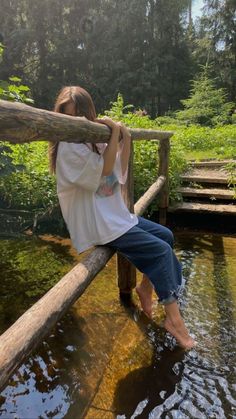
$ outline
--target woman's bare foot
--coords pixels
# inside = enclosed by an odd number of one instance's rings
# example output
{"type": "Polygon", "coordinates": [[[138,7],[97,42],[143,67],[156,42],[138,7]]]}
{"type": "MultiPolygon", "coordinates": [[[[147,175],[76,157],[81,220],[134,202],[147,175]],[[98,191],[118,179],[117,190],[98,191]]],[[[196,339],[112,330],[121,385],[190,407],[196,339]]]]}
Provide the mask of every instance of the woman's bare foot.
{"type": "Polygon", "coordinates": [[[169,319],[165,319],[164,324],[165,329],[173,336],[175,337],[178,343],[183,349],[188,350],[192,349],[193,348],[197,345],[197,343],[189,334],[186,328],[183,324],[173,324],[169,319]]]}
{"type": "Polygon", "coordinates": [[[137,285],[135,289],[138,295],[140,300],[141,306],[145,314],[151,319],[152,319],[152,299],[153,287],[149,280],[146,278],[144,278],[140,285],[137,285]]]}
{"type": "Polygon", "coordinates": [[[197,345],[197,342],[190,336],[183,319],[180,314],[179,309],[177,302],[173,302],[173,303],[165,305],[166,317],[163,324],[165,328],[169,333],[175,337],[179,345],[183,348],[187,350],[189,350],[193,348],[197,345]]]}

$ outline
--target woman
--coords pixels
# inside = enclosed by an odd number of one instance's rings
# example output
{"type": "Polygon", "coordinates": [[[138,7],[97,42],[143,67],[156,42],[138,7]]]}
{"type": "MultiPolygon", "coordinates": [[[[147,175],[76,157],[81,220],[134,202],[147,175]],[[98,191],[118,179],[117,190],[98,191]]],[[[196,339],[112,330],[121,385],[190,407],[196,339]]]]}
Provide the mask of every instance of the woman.
{"type": "Polygon", "coordinates": [[[84,117],[91,121],[107,125],[111,131],[111,136],[108,144],[72,143],[62,142],[50,145],[49,151],[51,171],[57,174],[57,192],[63,216],[68,228],[73,245],[79,253],[95,245],[106,245],[118,251],[134,264],[143,274],[143,279],[141,283],[136,289],[143,310],[150,318],[152,314],[152,293],[154,288],[159,300],[164,306],[166,315],[164,326],[176,339],[182,348],[191,349],[196,343],[189,334],[180,313],[178,303],[178,294],[182,281],[181,266],[173,251],[173,235],[170,230],[156,223],[130,213],[125,205],[121,195],[120,184],[125,184],[130,153],[131,137],[128,130],[122,123],[118,123],[109,118],[97,119],[94,105],[91,97],[87,91],[77,86],[70,86],[62,89],[57,98],[54,111],[68,115],[84,117]]]}

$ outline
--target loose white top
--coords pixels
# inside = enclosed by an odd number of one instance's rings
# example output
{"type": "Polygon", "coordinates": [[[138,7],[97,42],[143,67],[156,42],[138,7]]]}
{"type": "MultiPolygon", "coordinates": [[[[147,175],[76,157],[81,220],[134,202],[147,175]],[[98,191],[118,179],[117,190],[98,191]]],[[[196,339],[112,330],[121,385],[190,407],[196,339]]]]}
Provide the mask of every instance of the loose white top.
{"type": "Polygon", "coordinates": [[[56,165],[57,191],[63,217],[66,223],[74,247],[80,253],[95,245],[105,244],[119,237],[139,222],[136,215],[130,213],[123,200],[121,193],[120,185],[125,183],[127,176],[127,170],[123,176],[121,171],[120,152],[117,153],[116,159],[113,171],[110,176],[102,176],[103,164],[104,166],[103,153],[107,144],[99,145],[100,155],[92,151],[90,144],[83,144],[60,142],[59,144],[56,165]]]}

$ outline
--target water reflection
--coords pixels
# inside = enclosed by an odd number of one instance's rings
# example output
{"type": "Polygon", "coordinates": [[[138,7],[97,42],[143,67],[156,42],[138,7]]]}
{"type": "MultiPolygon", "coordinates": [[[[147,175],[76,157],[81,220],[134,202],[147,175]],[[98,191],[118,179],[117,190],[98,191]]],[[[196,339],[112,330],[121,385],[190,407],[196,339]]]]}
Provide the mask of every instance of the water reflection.
{"type": "MultiPolygon", "coordinates": [[[[131,418],[232,418],[236,416],[235,326],[236,288],[236,238],[218,235],[184,232],[177,234],[177,252],[182,261],[187,284],[184,296],[183,313],[187,324],[199,343],[198,349],[186,353],[175,345],[159,326],[163,313],[161,309],[157,309],[154,321],[150,323],[137,309],[137,300],[135,296],[130,306],[120,304],[115,276],[115,258],[111,260],[105,270],[97,277],[92,285],[57,325],[51,334],[12,378],[0,398],[0,418],[84,418],[88,419],[131,418]]],[[[68,242],[47,236],[41,239],[5,240],[0,241],[2,255],[0,288],[1,292],[0,319],[1,331],[6,328],[30,305],[58,280],[76,261],[68,242]]]]}

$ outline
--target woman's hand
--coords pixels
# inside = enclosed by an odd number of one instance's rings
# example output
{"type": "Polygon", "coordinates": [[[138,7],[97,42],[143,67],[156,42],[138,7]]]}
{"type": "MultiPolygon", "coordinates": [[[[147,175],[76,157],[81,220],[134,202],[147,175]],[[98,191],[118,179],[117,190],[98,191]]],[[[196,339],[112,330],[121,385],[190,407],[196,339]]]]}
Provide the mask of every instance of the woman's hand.
{"type": "Polygon", "coordinates": [[[131,135],[129,129],[121,122],[116,123],[120,126],[120,128],[121,134],[123,139],[127,140],[127,139],[131,140],[131,135]]]}
{"type": "Polygon", "coordinates": [[[95,119],[94,122],[98,122],[99,123],[104,124],[110,128],[112,132],[111,133],[110,139],[106,148],[103,154],[104,164],[102,174],[102,176],[108,176],[112,173],[114,166],[115,163],[118,146],[120,134],[120,126],[114,121],[110,118],[109,117],[105,117],[101,119],[95,119]]]}
{"type": "Polygon", "coordinates": [[[127,173],[130,155],[131,147],[131,135],[129,129],[121,122],[117,122],[120,127],[121,139],[123,140],[120,144],[120,160],[121,164],[122,174],[125,177],[127,173]]]}
{"type": "Polygon", "coordinates": [[[105,116],[106,117],[104,117],[100,119],[97,119],[97,118],[93,121],[95,122],[107,125],[108,127],[111,128],[112,132],[113,130],[120,131],[120,128],[119,123],[117,123],[110,118],[105,116]]]}

